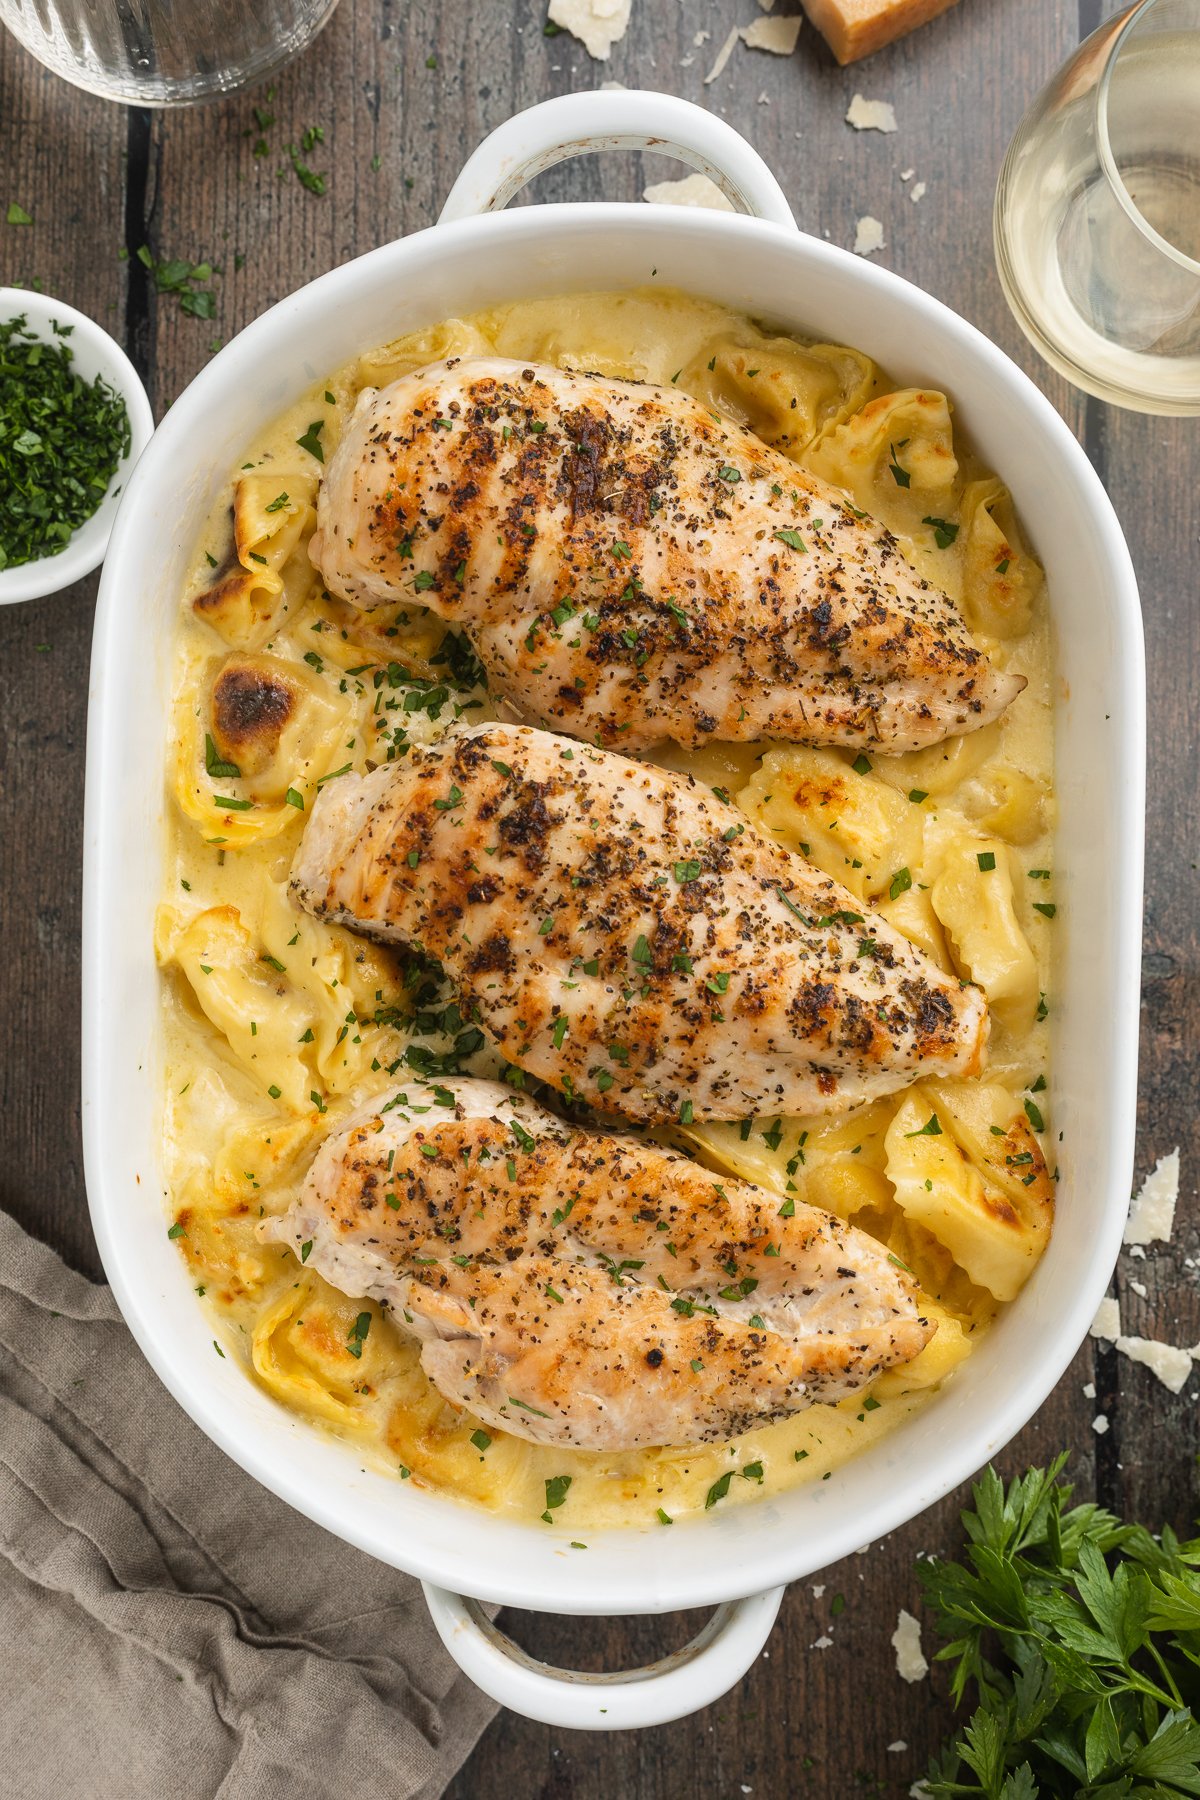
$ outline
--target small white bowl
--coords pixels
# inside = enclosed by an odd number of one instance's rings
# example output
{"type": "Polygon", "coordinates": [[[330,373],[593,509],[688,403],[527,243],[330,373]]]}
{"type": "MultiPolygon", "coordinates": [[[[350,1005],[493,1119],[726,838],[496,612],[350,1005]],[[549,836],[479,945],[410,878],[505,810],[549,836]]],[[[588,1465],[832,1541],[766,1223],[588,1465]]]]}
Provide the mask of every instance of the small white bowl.
{"type": "Polygon", "coordinates": [[[22,288],[0,287],[0,324],[24,314],[28,331],[51,344],[64,341],[53,332],[53,323],[73,328],[66,342],[73,354],[73,369],[89,384],[100,376],[124,398],[131,429],[130,449],[117,466],[102,502],[58,553],[0,570],[0,605],[28,601],[65,588],[97,568],[105,555],[118,505],[130,475],[153,432],[154,422],[146,391],[131,363],[114,339],[88,316],[51,297],[22,288]]]}

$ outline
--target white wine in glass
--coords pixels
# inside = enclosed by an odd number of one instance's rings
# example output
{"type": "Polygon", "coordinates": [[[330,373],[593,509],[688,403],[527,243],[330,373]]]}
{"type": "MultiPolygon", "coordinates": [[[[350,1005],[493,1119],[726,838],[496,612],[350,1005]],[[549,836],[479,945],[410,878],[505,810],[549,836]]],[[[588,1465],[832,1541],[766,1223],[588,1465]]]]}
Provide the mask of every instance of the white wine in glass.
{"type": "Polygon", "coordinates": [[[1164,414],[1200,413],[1200,0],[1141,0],[1094,33],[1035,102],[1010,146],[998,185],[995,218],[996,263],[1007,298],[1022,329],[1044,357],[1083,390],[1131,409],[1164,414]]]}

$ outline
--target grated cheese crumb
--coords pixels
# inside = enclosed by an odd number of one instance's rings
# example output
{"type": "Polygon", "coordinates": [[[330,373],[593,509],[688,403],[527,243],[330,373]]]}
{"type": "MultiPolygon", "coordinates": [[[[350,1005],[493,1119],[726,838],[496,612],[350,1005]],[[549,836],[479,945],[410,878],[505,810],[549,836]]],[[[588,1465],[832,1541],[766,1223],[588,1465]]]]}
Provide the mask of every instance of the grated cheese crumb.
{"type": "Polygon", "coordinates": [[[832,1647],[833,1639],[827,1635],[821,1635],[813,1644],[810,1648],[822,1650],[832,1647]]]}
{"type": "Polygon", "coordinates": [[[900,172],[899,178],[902,182],[906,182],[911,179],[915,172],[914,168],[910,168],[900,172]]]}
{"type": "Polygon", "coordinates": [[[826,1590],[826,1584],[817,1584],[812,1586],[811,1590],[815,1598],[820,1599],[824,1594],[826,1590]]]}
{"type": "Polygon", "coordinates": [[[692,40],[693,47],[700,48],[710,41],[712,35],[710,31],[706,30],[699,30],[694,33],[692,40]]]}
{"type": "Polygon", "coordinates": [[[855,92],[844,120],[857,131],[873,130],[886,134],[895,132],[898,128],[893,105],[886,101],[870,100],[855,92]]]}
{"type": "Polygon", "coordinates": [[[885,241],[881,222],[869,214],[857,219],[855,240],[853,250],[855,254],[866,256],[876,253],[884,247],[885,241]]]}
{"type": "Polygon", "coordinates": [[[1177,1149],[1159,1159],[1132,1202],[1124,1236],[1125,1245],[1143,1245],[1155,1241],[1168,1241],[1172,1233],[1180,1180],[1180,1153],[1177,1149]]]}
{"type": "Polygon", "coordinates": [[[1082,1390],[1084,1397],[1094,1401],[1096,1392],[1095,1382],[1089,1382],[1083,1385],[1082,1390]]]}
{"type": "Polygon", "coordinates": [[[697,172],[683,178],[651,184],[644,190],[643,199],[653,204],[663,204],[734,212],[736,209],[719,187],[705,174],[697,172]]]}
{"type": "Polygon", "coordinates": [[[906,1740],[896,1740],[886,1747],[888,1753],[902,1753],[906,1751],[908,1747],[906,1740]]]}
{"type": "Polygon", "coordinates": [[[1115,1298],[1107,1297],[1101,1301],[1089,1330],[1093,1337],[1103,1341],[1114,1342],[1121,1336],[1121,1325],[1119,1303],[1115,1298]]]}
{"type": "Polygon", "coordinates": [[[612,46],[623,38],[629,25],[632,0],[550,0],[548,20],[566,30],[583,43],[590,56],[597,60],[608,60],[612,46]]]}
{"type": "Polygon", "coordinates": [[[904,1609],[899,1612],[897,1627],[890,1640],[896,1654],[896,1666],[898,1675],[907,1682],[914,1683],[926,1677],[930,1668],[921,1648],[921,1629],[919,1621],[904,1609]]]}
{"type": "Polygon", "coordinates": [[[910,198],[913,203],[918,203],[927,191],[927,186],[925,182],[919,181],[914,184],[910,194],[910,198]]]}
{"type": "Polygon", "coordinates": [[[1145,1284],[1135,1279],[1131,1278],[1129,1282],[1130,1289],[1141,1298],[1146,1298],[1148,1291],[1145,1284]]]}
{"type": "Polygon", "coordinates": [[[1092,1428],[1097,1435],[1104,1435],[1110,1429],[1110,1421],[1106,1415],[1100,1414],[1093,1418],[1092,1423],[1092,1428]]]}
{"type": "Polygon", "coordinates": [[[1191,1371],[1192,1353],[1187,1349],[1137,1337],[1119,1336],[1116,1340],[1117,1349],[1131,1360],[1145,1365],[1170,1391],[1177,1393],[1181,1391],[1191,1371]]]}
{"type": "Polygon", "coordinates": [[[762,50],[780,56],[789,56],[794,52],[803,22],[803,14],[790,15],[777,15],[761,18],[742,28],[740,34],[748,48],[762,50]]]}
{"type": "Polygon", "coordinates": [[[717,80],[723,71],[739,39],[740,33],[738,27],[733,27],[726,38],[719,51],[710,72],[703,78],[704,85],[710,85],[717,80]]]}

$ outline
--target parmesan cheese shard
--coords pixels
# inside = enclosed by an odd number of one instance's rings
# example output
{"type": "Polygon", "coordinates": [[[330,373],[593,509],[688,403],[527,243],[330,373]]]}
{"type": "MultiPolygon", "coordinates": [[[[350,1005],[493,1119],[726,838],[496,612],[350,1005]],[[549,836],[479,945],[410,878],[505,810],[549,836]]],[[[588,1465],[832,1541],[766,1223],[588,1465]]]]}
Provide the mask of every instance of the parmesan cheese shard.
{"type": "Polygon", "coordinates": [[[741,35],[748,48],[766,51],[779,56],[789,56],[794,52],[803,22],[803,14],[763,17],[742,28],[741,35]]]}
{"type": "Polygon", "coordinates": [[[697,172],[683,178],[651,184],[644,190],[643,197],[649,203],[711,209],[732,212],[736,210],[731,202],[716,184],[705,174],[697,172]]]}
{"type": "Polygon", "coordinates": [[[1107,1342],[1115,1342],[1121,1336],[1121,1325],[1119,1303],[1115,1298],[1107,1297],[1101,1301],[1090,1327],[1090,1335],[1099,1340],[1107,1342]]]}
{"type": "Polygon", "coordinates": [[[1092,1429],[1098,1436],[1106,1434],[1110,1428],[1110,1421],[1108,1417],[1102,1413],[1094,1417],[1092,1421],[1092,1429]]]}
{"type": "Polygon", "coordinates": [[[918,203],[923,197],[927,189],[926,183],[922,181],[918,181],[913,186],[910,193],[910,198],[913,203],[918,203]]]}
{"type": "Polygon", "coordinates": [[[897,1627],[890,1640],[896,1655],[897,1674],[908,1683],[914,1683],[926,1677],[930,1668],[921,1648],[921,1629],[919,1621],[905,1609],[900,1609],[897,1627]]]}
{"type": "Polygon", "coordinates": [[[876,253],[883,248],[885,243],[882,224],[879,220],[870,215],[865,215],[856,220],[856,234],[853,249],[855,254],[866,256],[876,253]]]}
{"type": "Polygon", "coordinates": [[[1126,1245],[1143,1245],[1156,1241],[1168,1241],[1172,1233],[1180,1180],[1180,1153],[1177,1149],[1159,1159],[1132,1202],[1123,1240],[1126,1245]]]}
{"type": "Polygon", "coordinates": [[[1175,1394],[1181,1391],[1191,1371],[1192,1353],[1186,1349],[1143,1338],[1119,1336],[1116,1340],[1117,1349],[1131,1360],[1147,1366],[1163,1385],[1175,1394]]]}
{"type": "Polygon", "coordinates": [[[860,60],[936,17],[954,4],[956,0],[802,0],[811,24],[821,33],[837,61],[843,65],[860,60]]]}
{"type": "Polygon", "coordinates": [[[734,27],[730,31],[717,55],[716,59],[710,71],[703,79],[705,86],[710,85],[717,80],[723,71],[739,39],[740,33],[738,28],[734,27]]]}
{"type": "Polygon", "coordinates": [[[612,47],[624,37],[630,18],[632,0],[550,0],[548,20],[571,34],[583,43],[590,56],[597,60],[608,60],[612,47]]]}
{"type": "Polygon", "coordinates": [[[855,93],[845,116],[845,121],[857,131],[874,130],[884,134],[893,133],[898,129],[894,109],[891,102],[867,99],[860,93],[855,93]]]}

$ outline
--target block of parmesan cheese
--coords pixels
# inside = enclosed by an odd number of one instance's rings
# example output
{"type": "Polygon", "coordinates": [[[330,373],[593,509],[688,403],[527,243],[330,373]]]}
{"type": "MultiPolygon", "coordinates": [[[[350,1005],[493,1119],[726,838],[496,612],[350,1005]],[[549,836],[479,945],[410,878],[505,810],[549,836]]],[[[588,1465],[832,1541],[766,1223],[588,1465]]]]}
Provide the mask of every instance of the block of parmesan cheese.
{"type": "Polygon", "coordinates": [[[825,39],[838,62],[843,65],[859,60],[933,19],[954,4],[956,0],[801,0],[810,21],[825,39]]]}

